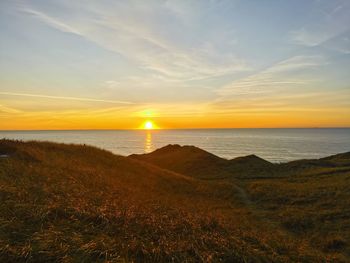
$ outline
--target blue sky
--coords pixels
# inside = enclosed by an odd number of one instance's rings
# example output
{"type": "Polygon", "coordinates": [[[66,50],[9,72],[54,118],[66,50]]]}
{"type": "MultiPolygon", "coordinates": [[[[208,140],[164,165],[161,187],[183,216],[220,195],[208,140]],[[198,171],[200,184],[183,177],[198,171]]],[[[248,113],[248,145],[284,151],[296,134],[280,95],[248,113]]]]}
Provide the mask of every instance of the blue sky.
{"type": "Polygon", "coordinates": [[[260,126],[287,126],[280,122],[285,118],[293,120],[289,126],[304,126],[308,123],[317,126],[350,126],[350,0],[329,0],[257,1],[249,0],[213,1],[86,1],[2,0],[0,4],[0,118],[3,128],[33,128],[25,120],[34,120],[38,128],[86,127],[103,118],[109,125],[98,124],[99,128],[130,127],[122,119],[134,119],[150,117],[161,120],[173,118],[176,125],[167,120],[168,126],[182,127],[180,119],[192,118],[198,127],[208,125],[202,118],[221,119],[213,127],[254,126],[254,120],[270,118],[269,124],[260,126]],[[15,124],[22,121],[23,127],[15,124]]]}

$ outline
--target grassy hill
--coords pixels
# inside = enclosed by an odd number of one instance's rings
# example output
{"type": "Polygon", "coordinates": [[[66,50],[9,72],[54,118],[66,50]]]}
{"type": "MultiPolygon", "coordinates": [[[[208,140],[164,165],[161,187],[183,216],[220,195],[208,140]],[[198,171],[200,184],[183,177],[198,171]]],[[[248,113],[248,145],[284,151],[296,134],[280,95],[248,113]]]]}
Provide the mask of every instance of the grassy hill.
{"type": "Polygon", "coordinates": [[[68,145],[45,142],[27,142],[0,140],[0,262],[327,262],[347,262],[349,257],[349,184],[348,155],[341,155],[327,159],[333,166],[308,169],[294,177],[277,178],[231,177],[232,162],[242,170],[246,169],[275,166],[254,156],[234,161],[225,160],[197,148],[172,146],[158,150],[159,166],[149,157],[140,159],[114,155],[106,151],[87,146],[68,145]],[[215,170],[221,175],[214,175],[215,170]]]}
{"type": "Polygon", "coordinates": [[[144,161],[166,169],[178,172],[188,176],[203,179],[216,179],[229,178],[233,176],[237,177],[254,176],[262,176],[271,175],[270,171],[274,168],[273,164],[254,155],[236,158],[231,160],[224,159],[201,149],[193,146],[168,145],[153,152],[148,154],[136,154],[130,155],[130,158],[144,161]]]}
{"type": "Polygon", "coordinates": [[[144,161],[169,170],[175,171],[182,174],[197,178],[224,178],[230,175],[226,169],[228,166],[227,160],[221,158],[194,146],[168,145],[148,154],[136,154],[130,155],[130,158],[144,161]]]}

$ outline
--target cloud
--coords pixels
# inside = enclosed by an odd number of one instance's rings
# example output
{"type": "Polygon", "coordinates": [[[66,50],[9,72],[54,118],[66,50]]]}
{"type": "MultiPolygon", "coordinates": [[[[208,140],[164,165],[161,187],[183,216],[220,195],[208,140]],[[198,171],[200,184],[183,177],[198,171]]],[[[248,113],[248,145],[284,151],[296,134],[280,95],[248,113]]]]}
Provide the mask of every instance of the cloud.
{"type": "Polygon", "coordinates": [[[280,93],[269,94],[268,96],[254,96],[247,99],[240,97],[225,97],[209,105],[209,112],[218,116],[235,116],[240,115],[255,116],[259,115],[266,116],[266,114],[271,115],[285,115],[286,122],[290,116],[296,114],[303,114],[301,116],[310,116],[314,119],[318,118],[317,114],[343,114],[349,111],[350,102],[350,90],[346,89],[334,91],[330,91],[315,89],[311,90],[306,90],[302,92],[280,93]]]}
{"type": "Polygon", "coordinates": [[[48,25],[53,27],[63,32],[66,32],[74,34],[81,35],[81,34],[79,31],[72,27],[54,18],[47,15],[46,14],[30,8],[24,7],[20,10],[23,11],[25,13],[29,14],[37,18],[48,25]]]}
{"type": "Polygon", "coordinates": [[[325,64],[326,62],[324,58],[320,56],[295,56],[278,63],[268,68],[248,77],[233,82],[225,86],[218,90],[218,94],[222,96],[249,95],[256,94],[269,94],[287,88],[300,86],[316,81],[312,78],[305,76],[305,71],[325,64]]]}
{"type": "Polygon", "coordinates": [[[291,114],[298,113],[315,114],[318,112],[338,112],[340,113],[348,111],[350,104],[350,91],[348,87],[340,88],[341,87],[333,88],[335,83],[327,80],[327,76],[323,75],[322,68],[330,62],[324,56],[304,56],[295,56],[279,62],[272,66],[255,74],[241,79],[224,86],[218,90],[219,97],[209,105],[211,113],[215,112],[219,115],[225,115],[230,116],[240,114],[246,115],[283,114],[291,114]]]}
{"type": "Polygon", "coordinates": [[[130,105],[134,104],[132,102],[124,101],[112,100],[96,99],[92,98],[76,97],[56,96],[47,95],[41,94],[34,94],[20,93],[6,92],[2,92],[1,90],[0,95],[18,96],[25,97],[29,97],[42,98],[60,100],[71,100],[76,101],[95,102],[100,102],[112,104],[125,104],[130,105]]]}
{"type": "Polygon", "coordinates": [[[5,106],[0,104],[0,114],[2,113],[9,114],[13,114],[22,113],[22,111],[12,108],[5,106]]]}
{"type": "Polygon", "coordinates": [[[184,81],[165,77],[160,74],[150,74],[146,75],[121,77],[114,80],[113,79],[105,81],[101,83],[101,93],[105,96],[111,96],[114,94],[118,94],[119,98],[131,100],[134,102],[143,103],[160,103],[164,102],[168,103],[189,102],[189,101],[198,103],[212,99],[215,95],[213,91],[213,87],[202,81],[184,81]]]}
{"type": "Polygon", "coordinates": [[[309,20],[300,28],[296,30],[292,30],[289,34],[290,38],[295,44],[302,45],[309,47],[317,46],[321,46],[328,41],[336,38],[341,35],[350,30],[350,1],[318,1],[314,7],[309,13],[309,20]]]}
{"type": "Polygon", "coordinates": [[[322,42],[322,46],[328,49],[337,51],[343,54],[350,54],[350,28],[349,30],[330,39],[329,39],[323,43],[322,42]]]}
{"type": "MultiPolygon", "coordinates": [[[[186,81],[217,77],[236,72],[250,70],[244,61],[233,54],[224,54],[214,48],[209,52],[205,47],[208,43],[203,41],[186,45],[189,40],[193,38],[191,30],[196,30],[188,26],[183,26],[179,19],[166,4],[157,3],[146,5],[137,5],[122,3],[115,3],[108,6],[96,3],[79,6],[79,10],[75,10],[73,5],[71,12],[78,14],[74,19],[67,15],[57,14],[53,15],[46,11],[38,10],[34,7],[24,7],[22,11],[34,16],[44,23],[60,31],[76,34],[94,43],[103,48],[120,54],[142,69],[151,72],[160,74],[169,79],[174,79],[186,81]],[[153,15],[159,19],[156,24],[152,19],[153,15]],[[162,23],[167,24],[168,33],[162,23]]],[[[217,39],[217,43],[234,42],[230,39],[217,39]]],[[[209,43],[214,39],[208,39],[209,43]]]]}
{"type": "Polygon", "coordinates": [[[320,32],[316,33],[310,31],[305,28],[301,28],[301,29],[290,32],[290,36],[293,41],[297,44],[308,46],[316,46],[320,44],[330,38],[330,36],[328,32],[320,32]]]}

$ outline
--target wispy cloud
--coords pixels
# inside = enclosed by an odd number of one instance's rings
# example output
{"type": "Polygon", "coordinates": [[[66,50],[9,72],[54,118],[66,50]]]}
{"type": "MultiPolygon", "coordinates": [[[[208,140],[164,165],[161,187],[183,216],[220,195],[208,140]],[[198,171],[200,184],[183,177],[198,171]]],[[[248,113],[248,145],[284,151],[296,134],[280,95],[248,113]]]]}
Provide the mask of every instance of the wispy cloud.
{"type": "Polygon", "coordinates": [[[321,46],[333,39],[345,34],[350,30],[350,1],[336,1],[332,4],[328,1],[316,1],[314,7],[314,9],[310,11],[309,15],[311,19],[300,28],[296,30],[292,30],[289,34],[292,41],[297,44],[302,45],[309,47],[317,46],[321,46]]]}
{"type": "Polygon", "coordinates": [[[39,19],[50,26],[51,26],[63,32],[73,33],[74,34],[81,35],[81,33],[79,31],[65,23],[54,18],[45,14],[46,13],[40,12],[39,11],[26,7],[24,7],[20,10],[39,19]]]}
{"type": "Polygon", "coordinates": [[[329,33],[323,32],[319,32],[315,34],[315,32],[311,32],[304,27],[303,28],[290,32],[290,36],[292,40],[293,41],[297,44],[308,46],[316,46],[329,39],[330,37],[329,33]]]}
{"type": "Polygon", "coordinates": [[[326,63],[324,58],[320,56],[295,56],[280,62],[268,68],[248,77],[233,82],[218,90],[218,94],[221,96],[246,95],[259,94],[268,94],[287,88],[301,86],[305,84],[309,84],[315,80],[309,77],[306,77],[304,73],[306,69],[311,69],[325,64],[326,63]]]}
{"type": "Polygon", "coordinates": [[[21,113],[22,111],[9,107],[0,104],[0,115],[1,113],[10,114],[14,114],[21,113]]]}
{"type": "MultiPolygon", "coordinates": [[[[248,99],[240,97],[233,97],[223,98],[211,104],[209,112],[217,117],[222,116],[236,120],[237,123],[248,118],[255,118],[255,122],[253,122],[253,127],[257,127],[267,121],[272,121],[272,127],[280,126],[289,126],[292,121],[296,121],[294,125],[298,127],[311,125],[324,118],[324,122],[322,125],[337,125],[341,126],[348,122],[343,118],[350,113],[350,90],[346,89],[339,91],[328,91],[317,89],[307,90],[301,92],[279,93],[271,94],[268,96],[253,96],[248,99]],[[336,124],[337,122],[335,116],[344,122],[336,124]],[[302,119],[306,121],[303,125],[299,124],[302,119]],[[329,121],[334,121],[333,124],[329,121]],[[272,118],[278,118],[275,120],[272,118]]],[[[232,122],[233,126],[236,123],[232,122]]]]}
{"type": "Polygon", "coordinates": [[[114,104],[124,104],[131,105],[135,103],[125,101],[110,100],[98,99],[91,98],[77,97],[55,96],[40,94],[17,93],[10,92],[0,92],[0,95],[18,96],[25,97],[29,97],[42,98],[60,100],[71,100],[76,101],[95,102],[100,102],[114,104]]]}
{"type": "MultiPolygon", "coordinates": [[[[96,3],[90,8],[87,6],[80,6],[78,10],[74,10],[80,14],[79,21],[66,19],[64,20],[58,16],[54,16],[46,12],[37,10],[33,7],[23,7],[23,11],[35,17],[44,23],[61,31],[76,34],[86,39],[95,43],[102,48],[115,52],[122,55],[136,64],[142,69],[155,72],[164,76],[170,79],[177,79],[186,81],[220,76],[237,72],[250,69],[244,61],[233,54],[223,54],[214,50],[208,53],[208,49],[187,47],[182,44],[180,40],[176,42],[176,37],[155,29],[160,26],[150,23],[148,17],[155,15],[161,16],[165,14],[170,16],[169,21],[178,19],[174,14],[167,9],[167,5],[159,3],[148,7],[141,5],[141,7],[135,6],[131,9],[127,5],[114,3],[112,9],[96,3]],[[126,16],[124,11],[135,14],[126,16]]],[[[173,31],[189,30],[185,27],[173,29],[173,31]]],[[[175,33],[181,37],[180,31],[175,33]]],[[[228,39],[222,39],[223,42],[228,39]]]]}

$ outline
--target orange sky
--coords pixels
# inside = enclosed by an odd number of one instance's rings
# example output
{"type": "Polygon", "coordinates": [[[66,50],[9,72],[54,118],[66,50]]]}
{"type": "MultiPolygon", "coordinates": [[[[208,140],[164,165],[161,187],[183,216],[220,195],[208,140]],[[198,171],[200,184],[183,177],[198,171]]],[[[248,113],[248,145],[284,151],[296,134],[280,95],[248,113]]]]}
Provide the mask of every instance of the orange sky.
{"type": "Polygon", "coordinates": [[[156,127],[165,129],[178,128],[255,128],[260,127],[264,128],[287,127],[350,127],[349,121],[350,111],[345,109],[343,112],[337,112],[325,109],[321,109],[317,112],[308,113],[307,111],[289,112],[280,112],[238,113],[225,115],[208,113],[189,116],[177,116],[169,114],[165,117],[158,114],[144,116],[136,114],[132,114],[125,116],[126,112],[111,111],[113,112],[96,112],[92,113],[84,111],[80,113],[76,112],[68,112],[64,114],[61,112],[20,113],[12,114],[8,117],[2,117],[1,129],[6,129],[10,130],[15,129],[21,130],[22,129],[94,129],[138,129],[148,120],[152,121],[156,127]]]}

